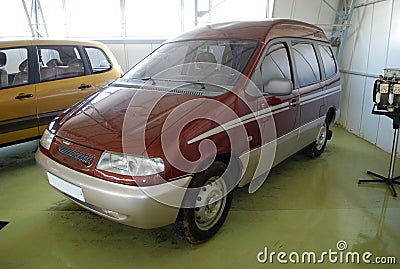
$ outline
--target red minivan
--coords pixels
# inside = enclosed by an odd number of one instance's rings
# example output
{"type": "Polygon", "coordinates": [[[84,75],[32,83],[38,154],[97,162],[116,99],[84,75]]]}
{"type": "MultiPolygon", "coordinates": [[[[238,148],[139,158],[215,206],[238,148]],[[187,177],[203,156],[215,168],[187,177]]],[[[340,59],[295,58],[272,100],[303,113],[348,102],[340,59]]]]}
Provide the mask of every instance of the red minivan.
{"type": "Polygon", "coordinates": [[[271,168],[302,149],[308,157],[317,157],[322,153],[331,134],[330,128],[338,116],[341,86],[338,68],[329,42],[322,30],[315,26],[294,20],[274,19],[255,22],[235,22],[210,25],[185,33],[166,42],[128,71],[123,77],[61,113],[50,123],[41,140],[36,159],[50,185],[81,206],[102,216],[121,223],[140,228],[153,228],[175,223],[177,230],[191,243],[204,242],[215,234],[225,221],[231,204],[233,189],[248,186],[251,194],[261,186],[271,168]]]}

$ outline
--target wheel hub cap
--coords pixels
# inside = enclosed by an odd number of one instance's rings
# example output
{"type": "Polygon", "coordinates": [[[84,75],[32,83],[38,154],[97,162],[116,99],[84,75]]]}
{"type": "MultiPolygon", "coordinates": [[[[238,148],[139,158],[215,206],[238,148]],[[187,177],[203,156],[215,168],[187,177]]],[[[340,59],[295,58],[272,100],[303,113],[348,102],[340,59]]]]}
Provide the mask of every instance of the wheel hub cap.
{"type": "Polygon", "coordinates": [[[201,188],[196,198],[195,211],[195,218],[196,224],[200,230],[207,230],[214,226],[220,217],[222,213],[225,206],[226,198],[225,191],[226,193],[226,186],[223,180],[218,177],[214,177],[209,179],[205,185],[201,188]]]}
{"type": "Polygon", "coordinates": [[[324,123],[320,130],[317,138],[316,145],[317,150],[321,150],[324,145],[327,136],[327,132],[326,123],[324,123]]]}

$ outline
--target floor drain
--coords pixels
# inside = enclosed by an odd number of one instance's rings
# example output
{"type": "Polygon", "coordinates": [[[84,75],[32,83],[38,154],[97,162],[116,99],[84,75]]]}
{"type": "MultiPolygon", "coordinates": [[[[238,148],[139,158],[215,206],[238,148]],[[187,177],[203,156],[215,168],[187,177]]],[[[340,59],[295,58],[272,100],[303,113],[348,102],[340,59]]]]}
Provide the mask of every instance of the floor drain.
{"type": "Polygon", "coordinates": [[[9,222],[1,221],[0,222],[0,230],[6,226],[8,223],[9,225],[9,222]]]}

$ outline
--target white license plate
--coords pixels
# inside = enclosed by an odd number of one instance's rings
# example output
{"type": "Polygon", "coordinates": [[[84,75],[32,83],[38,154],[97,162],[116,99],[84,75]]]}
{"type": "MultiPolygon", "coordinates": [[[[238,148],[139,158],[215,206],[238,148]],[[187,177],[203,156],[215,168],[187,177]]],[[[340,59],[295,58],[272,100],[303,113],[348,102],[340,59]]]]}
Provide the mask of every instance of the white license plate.
{"type": "Polygon", "coordinates": [[[48,178],[50,185],[51,185],[60,191],[83,202],[85,202],[85,198],[82,190],[80,187],[66,181],[52,174],[48,173],[47,174],[48,178]]]}

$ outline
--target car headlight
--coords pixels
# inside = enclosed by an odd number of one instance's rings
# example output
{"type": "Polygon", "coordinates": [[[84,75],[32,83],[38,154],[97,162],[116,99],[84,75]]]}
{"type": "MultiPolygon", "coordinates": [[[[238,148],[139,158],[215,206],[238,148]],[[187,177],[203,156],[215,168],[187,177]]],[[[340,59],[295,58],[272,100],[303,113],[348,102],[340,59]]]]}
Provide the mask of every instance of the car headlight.
{"type": "Polygon", "coordinates": [[[46,129],[40,141],[40,143],[45,149],[49,150],[50,148],[50,146],[55,135],[56,134],[51,133],[48,129],[46,129]]]}
{"type": "Polygon", "coordinates": [[[160,158],[151,158],[140,156],[136,156],[125,154],[116,153],[105,151],[100,158],[96,168],[102,170],[114,173],[123,175],[140,176],[145,176],[157,174],[164,171],[165,168],[163,160],[160,158]]]}

